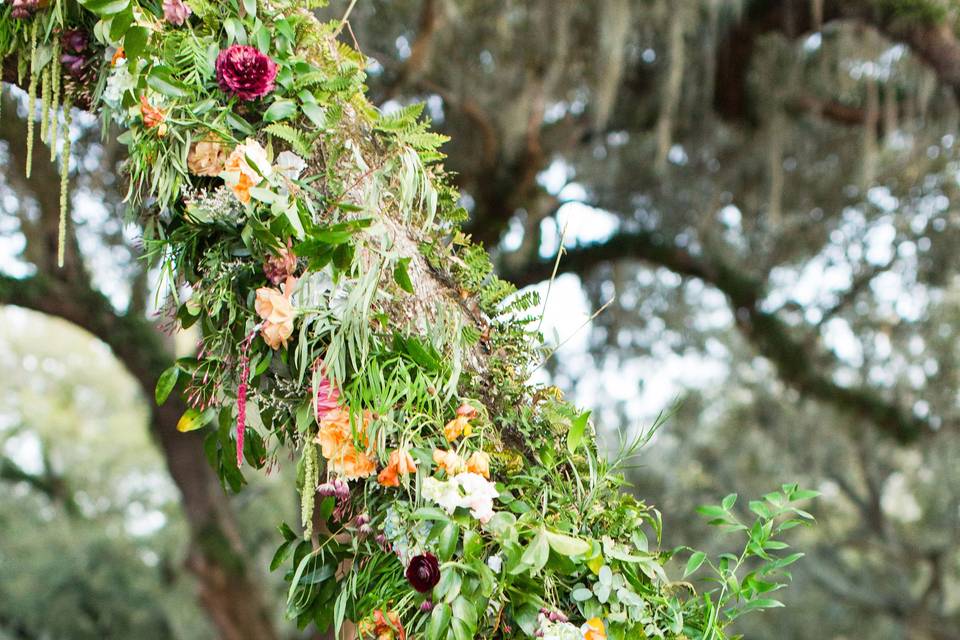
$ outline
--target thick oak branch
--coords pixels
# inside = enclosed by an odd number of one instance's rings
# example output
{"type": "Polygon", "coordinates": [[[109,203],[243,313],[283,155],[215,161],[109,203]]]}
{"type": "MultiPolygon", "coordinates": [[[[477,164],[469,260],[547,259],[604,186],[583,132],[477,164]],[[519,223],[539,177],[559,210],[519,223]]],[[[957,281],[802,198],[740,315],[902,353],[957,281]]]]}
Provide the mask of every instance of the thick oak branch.
{"type": "MultiPolygon", "coordinates": [[[[714,287],[726,295],[732,307],[738,328],[756,349],[776,366],[782,379],[803,394],[871,422],[885,433],[902,442],[909,442],[930,431],[930,424],[866,387],[848,387],[837,384],[812,358],[806,343],[797,337],[792,329],[774,313],[764,311],[761,304],[766,284],[719,259],[694,255],[655,232],[619,233],[605,242],[575,247],[567,250],[560,263],[559,273],[569,272],[585,275],[597,266],[620,260],[635,260],[666,268],[682,276],[697,278],[714,287]]],[[[553,269],[553,260],[539,260],[514,269],[501,271],[501,276],[521,287],[548,279],[553,269]]]]}

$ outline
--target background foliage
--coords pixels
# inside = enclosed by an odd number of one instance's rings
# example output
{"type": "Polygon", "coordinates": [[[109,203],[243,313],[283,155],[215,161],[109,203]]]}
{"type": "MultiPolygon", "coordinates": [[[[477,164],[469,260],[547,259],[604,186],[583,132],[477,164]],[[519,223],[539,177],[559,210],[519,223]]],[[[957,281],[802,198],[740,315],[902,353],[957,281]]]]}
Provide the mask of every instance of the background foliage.
{"type": "MultiPolygon", "coordinates": [[[[569,248],[548,304],[548,323],[558,325],[560,341],[615,294],[615,301],[551,359],[544,373],[592,407],[609,431],[646,420],[676,392],[687,395],[680,412],[649,448],[636,475],[638,494],[672,514],[667,526],[692,543],[701,522],[678,519],[702,502],[717,502],[729,486],[751,495],[788,476],[825,492],[815,507],[822,524],[803,543],[811,558],[797,570],[787,609],[766,613],[743,630],[751,637],[952,638],[958,628],[955,449],[956,329],[955,90],[949,46],[936,58],[923,42],[950,43],[956,10],[949,2],[599,2],[438,2],[359,2],[351,19],[353,34],[382,67],[370,97],[382,105],[422,98],[452,143],[447,149],[472,213],[472,230],[491,247],[504,275],[528,285],[548,278],[561,234],[569,248]]],[[[163,535],[109,535],[111,516],[98,513],[91,531],[72,537],[75,551],[53,555],[43,536],[8,535],[12,521],[3,519],[0,556],[31,563],[25,576],[61,572],[90,593],[122,582],[80,568],[100,557],[97,544],[109,539],[120,572],[159,603],[156,612],[108,612],[135,631],[164,618],[164,572],[177,576],[186,612],[190,588],[172,491],[163,535]],[[141,545],[170,562],[143,565],[141,545]]],[[[135,244],[106,216],[115,201],[115,150],[81,140],[77,235],[93,287],[109,294],[109,306],[83,305],[84,314],[109,313],[133,322],[149,304],[135,244]]],[[[2,266],[11,279],[46,275],[50,263],[43,222],[56,214],[45,190],[30,191],[13,169],[4,175],[4,242],[10,257],[2,266]]],[[[40,517],[45,535],[69,529],[67,504],[22,477],[0,487],[16,509],[16,527],[40,517]]],[[[4,395],[4,433],[55,434],[50,451],[75,449],[53,425],[4,395]]],[[[0,625],[12,637],[27,637],[62,617],[32,618],[12,597],[0,625]]],[[[66,317],[76,284],[56,298],[60,311],[3,281],[4,299],[66,317]]],[[[59,361],[81,341],[55,342],[63,327],[34,326],[43,338],[17,333],[17,346],[52,345],[59,361]]],[[[10,159],[24,147],[14,101],[5,99],[2,128],[10,159]]],[[[13,380],[51,379],[26,365],[28,355],[5,345],[13,380]]],[[[24,598],[57,602],[45,580],[18,587],[24,598]]],[[[95,454],[73,463],[123,476],[124,470],[95,454]]],[[[125,464],[163,472],[159,457],[138,462],[142,442],[125,464]]],[[[133,498],[110,493],[104,499],[121,512],[133,498]]],[[[83,472],[78,491],[99,495],[83,472]]],[[[118,434],[140,421],[127,410],[118,434]]],[[[293,510],[293,497],[278,497],[277,510],[293,510]]],[[[19,447],[6,441],[3,452],[16,460],[19,447]]]]}

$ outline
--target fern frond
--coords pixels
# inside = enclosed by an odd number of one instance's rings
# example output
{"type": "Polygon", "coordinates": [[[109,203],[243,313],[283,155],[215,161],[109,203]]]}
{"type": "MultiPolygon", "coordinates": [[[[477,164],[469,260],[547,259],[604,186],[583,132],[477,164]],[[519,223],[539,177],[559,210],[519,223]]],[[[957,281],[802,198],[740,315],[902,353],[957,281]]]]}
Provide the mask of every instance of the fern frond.
{"type": "Polygon", "coordinates": [[[267,126],[264,130],[271,135],[287,142],[296,153],[305,157],[310,156],[312,152],[313,138],[289,125],[282,123],[274,123],[267,126]]]}

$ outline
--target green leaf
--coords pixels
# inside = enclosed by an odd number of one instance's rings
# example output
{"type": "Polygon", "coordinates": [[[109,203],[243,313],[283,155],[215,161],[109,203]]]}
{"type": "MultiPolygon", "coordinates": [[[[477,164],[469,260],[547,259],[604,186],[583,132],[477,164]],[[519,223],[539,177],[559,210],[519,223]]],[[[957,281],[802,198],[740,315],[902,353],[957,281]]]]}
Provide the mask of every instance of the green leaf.
{"type": "Polygon", "coordinates": [[[528,545],[521,558],[522,565],[528,566],[533,574],[537,574],[543,567],[549,558],[550,547],[545,530],[541,530],[533,540],[528,545]]]}
{"type": "Polygon", "coordinates": [[[464,558],[468,559],[479,558],[484,546],[484,542],[482,536],[470,529],[467,529],[463,535],[463,552],[464,558]]]}
{"type": "Polygon", "coordinates": [[[468,627],[473,628],[477,627],[478,615],[473,605],[463,596],[459,596],[453,601],[452,606],[453,617],[464,622],[468,627]]]}
{"type": "Polygon", "coordinates": [[[251,187],[249,190],[251,197],[259,201],[269,204],[276,202],[279,198],[278,195],[269,189],[261,187],[251,187]]]}
{"type": "Polygon", "coordinates": [[[157,382],[155,390],[155,397],[157,405],[161,405],[166,401],[176,384],[179,374],[179,367],[173,366],[164,371],[160,376],[157,382]]]}
{"type": "Polygon", "coordinates": [[[323,107],[320,106],[315,103],[303,102],[301,109],[302,111],[313,124],[319,129],[326,129],[326,113],[323,107]]]}
{"type": "Polygon", "coordinates": [[[811,499],[819,497],[822,494],[818,491],[812,490],[797,490],[792,492],[789,497],[791,501],[798,501],[811,499]]]}
{"type": "Polygon", "coordinates": [[[412,519],[425,520],[436,520],[448,522],[452,521],[449,515],[444,511],[435,507],[421,507],[412,514],[412,519]]]}
{"type": "Polygon", "coordinates": [[[546,530],[545,535],[550,547],[559,554],[567,557],[584,555],[590,552],[592,548],[590,543],[582,539],[546,530]]]}
{"type": "Polygon", "coordinates": [[[201,428],[206,425],[210,418],[210,409],[206,412],[202,412],[194,408],[188,408],[179,419],[176,427],[179,432],[190,432],[201,428]]]}
{"type": "Polygon", "coordinates": [[[162,66],[158,66],[153,68],[147,78],[147,84],[156,91],[164,95],[171,97],[186,97],[190,91],[187,86],[173,77],[172,72],[169,68],[162,66]]]}
{"type": "Polygon", "coordinates": [[[725,511],[729,511],[734,505],[737,499],[737,494],[729,494],[722,500],[721,505],[725,511]]]}
{"type": "Polygon", "coordinates": [[[456,567],[448,565],[442,568],[440,582],[434,587],[433,596],[435,602],[443,601],[446,602],[452,602],[460,593],[462,582],[462,577],[459,571],[456,567]]]}
{"type": "Polygon", "coordinates": [[[683,576],[685,578],[695,572],[704,562],[706,558],[706,553],[699,551],[692,554],[687,563],[683,576]]]}
{"type": "Polygon", "coordinates": [[[110,22],[109,36],[112,42],[121,40],[128,29],[133,22],[133,12],[128,10],[113,16],[110,22]]]}
{"type": "Polygon", "coordinates": [[[408,273],[407,268],[411,260],[409,257],[405,257],[398,260],[393,273],[395,281],[402,289],[408,293],[414,293],[414,287],[408,273]]]}
{"type": "Polygon", "coordinates": [[[257,14],[257,0],[243,0],[243,6],[245,10],[249,17],[255,18],[257,14]]]}
{"type": "Polygon", "coordinates": [[[82,5],[90,11],[100,16],[110,15],[120,13],[128,8],[130,0],[79,0],[82,5]]]}
{"type": "Polygon", "coordinates": [[[294,541],[286,540],[277,549],[270,563],[270,570],[274,571],[284,563],[294,549],[293,545],[294,541]]]}
{"type": "Polygon", "coordinates": [[[446,522],[443,526],[439,533],[437,550],[439,559],[443,562],[450,560],[456,550],[459,539],[460,529],[458,525],[454,522],[446,522]]]}
{"type": "Polygon", "coordinates": [[[452,616],[452,608],[446,603],[436,604],[433,610],[427,628],[427,636],[428,640],[439,640],[449,627],[452,616]]]}
{"type": "Polygon", "coordinates": [[[275,122],[289,118],[296,114],[298,110],[296,103],[290,100],[277,100],[266,111],[263,116],[263,120],[268,123],[275,122]]]}
{"type": "Polygon", "coordinates": [[[591,412],[587,411],[577,416],[571,423],[570,429],[568,433],[567,442],[568,451],[573,455],[583,440],[591,412]]]}
{"type": "Polygon", "coordinates": [[[225,117],[227,123],[231,128],[244,134],[245,135],[252,136],[256,134],[256,130],[248,122],[231,111],[227,111],[225,117]]]}
{"type": "Polygon", "coordinates": [[[124,54],[131,62],[136,59],[140,58],[146,47],[149,37],[149,33],[148,29],[139,26],[135,26],[128,29],[124,37],[124,54]]]}

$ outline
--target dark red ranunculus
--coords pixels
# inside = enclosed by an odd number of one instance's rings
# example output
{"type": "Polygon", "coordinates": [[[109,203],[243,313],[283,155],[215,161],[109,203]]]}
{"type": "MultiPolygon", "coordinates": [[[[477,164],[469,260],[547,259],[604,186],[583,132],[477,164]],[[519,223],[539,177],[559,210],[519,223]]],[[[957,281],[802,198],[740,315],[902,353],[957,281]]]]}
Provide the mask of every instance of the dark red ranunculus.
{"type": "Polygon", "coordinates": [[[432,590],[440,580],[440,569],[438,560],[434,555],[427,553],[413,557],[408,566],[405,575],[409,583],[420,593],[426,593],[432,590]]]}
{"type": "Polygon", "coordinates": [[[218,84],[222,91],[232,94],[245,101],[251,101],[262,97],[273,90],[278,68],[276,63],[255,47],[235,44],[220,52],[215,65],[218,84]]]}

